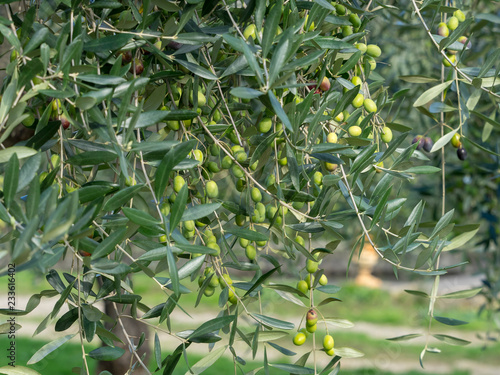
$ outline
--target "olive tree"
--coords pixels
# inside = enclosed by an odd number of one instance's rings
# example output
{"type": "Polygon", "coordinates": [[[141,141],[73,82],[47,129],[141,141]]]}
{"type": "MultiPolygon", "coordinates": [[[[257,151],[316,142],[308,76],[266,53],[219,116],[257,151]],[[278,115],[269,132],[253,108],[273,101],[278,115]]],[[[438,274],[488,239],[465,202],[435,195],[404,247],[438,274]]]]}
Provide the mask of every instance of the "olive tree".
{"type": "MultiPolygon", "coordinates": [[[[444,1],[404,2],[394,5],[368,1],[271,1],[157,0],[141,2],[58,0],[6,6],[7,18],[0,19],[0,35],[13,47],[3,86],[0,113],[1,143],[20,125],[34,132],[28,140],[0,150],[0,167],[4,171],[0,216],[7,229],[3,239],[9,259],[19,270],[40,269],[53,289],[34,294],[25,310],[0,310],[4,315],[29,314],[46,297],[57,297],[53,312],[38,326],[37,334],[54,321],[56,331],[75,331],[44,346],[27,363],[32,365],[71,339],[80,339],[83,353],[70,364],[86,375],[91,359],[114,361],[129,352],[131,370],[172,374],[180,360],[207,343],[211,352],[190,369],[199,374],[225,354],[233,357],[235,374],[249,369],[236,341],[248,346],[266,371],[269,366],[296,374],[327,374],[338,371],[341,359],[363,355],[354,348],[334,346],[334,326],[345,323],[327,313],[340,288],[329,283],[324,266],[347,234],[355,239],[349,259],[368,242],[383,261],[391,265],[396,275],[405,272],[436,280],[431,291],[408,291],[429,301],[429,327],[420,362],[427,352],[436,352],[436,342],[461,345],[469,342],[431,330],[433,319],[453,326],[457,320],[434,316],[434,305],[439,299],[474,296],[479,288],[443,295],[439,291],[439,276],[462,264],[444,264],[440,254],[462,247],[477,233],[473,222],[454,230],[454,210],[446,206],[445,194],[440,194],[440,213],[434,222],[426,221],[425,198],[408,205],[409,185],[437,173],[436,191],[445,191],[445,149],[456,145],[460,161],[467,157],[464,139],[480,147],[465,131],[472,113],[497,128],[499,123],[475,108],[482,95],[497,107],[499,94],[494,91],[499,70],[497,50],[487,57],[468,58],[474,46],[469,37],[478,25],[471,12],[444,1]],[[410,90],[386,86],[384,74],[390,75],[392,66],[385,67],[384,54],[370,28],[377,20],[399,16],[418,25],[420,47],[436,58],[440,79],[429,72],[405,76],[404,81],[428,86],[411,104],[419,115],[431,118],[439,132],[435,140],[427,134],[415,134],[413,122],[400,115],[410,90]],[[218,298],[219,316],[180,332],[169,318],[174,310],[183,310],[183,295],[195,292],[197,306],[203,298],[218,298]],[[279,296],[281,303],[301,305],[304,314],[294,323],[266,311],[261,298],[268,293],[279,296]],[[151,287],[164,294],[164,303],[150,307],[135,290],[130,278],[139,272],[149,276],[151,287]],[[123,321],[124,314],[148,325],[156,338],[130,337],[123,321]],[[163,357],[158,332],[165,332],[177,348],[163,357]],[[59,272],[54,268],[61,259],[72,259],[72,272],[59,272]],[[85,354],[83,343],[100,340],[106,345],[85,354]],[[282,363],[268,360],[267,351],[290,357],[282,363]],[[154,357],[141,356],[141,346],[153,347],[154,357]],[[292,345],[309,348],[299,359],[292,345]],[[288,348],[273,342],[289,335],[288,348]],[[296,278],[292,286],[279,280],[286,275],[296,278]],[[331,328],[326,335],[315,333],[318,326],[331,328]],[[319,356],[331,357],[326,366],[319,366],[319,356]],[[124,333],[121,340],[105,321],[124,333]],[[437,154],[438,166],[429,159],[437,154]],[[63,304],[70,310],[59,314],[63,304]]],[[[393,340],[408,340],[421,335],[409,333],[393,340]]],[[[499,21],[483,16],[479,23],[499,21]]]]}

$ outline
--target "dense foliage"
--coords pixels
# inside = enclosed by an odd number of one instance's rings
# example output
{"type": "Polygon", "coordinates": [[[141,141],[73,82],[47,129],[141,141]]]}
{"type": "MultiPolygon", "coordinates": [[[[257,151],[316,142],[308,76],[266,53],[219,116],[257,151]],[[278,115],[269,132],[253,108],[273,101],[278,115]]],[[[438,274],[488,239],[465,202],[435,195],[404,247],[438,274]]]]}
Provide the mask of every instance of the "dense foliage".
{"type": "MultiPolygon", "coordinates": [[[[315,335],[317,326],[345,325],[349,317],[331,318],[329,309],[339,288],[329,283],[322,266],[348,234],[356,239],[349,260],[368,241],[382,259],[393,267],[395,275],[404,272],[436,278],[431,292],[408,291],[429,301],[429,332],[420,360],[439,343],[465,345],[468,341],[430,331],[433,319],[448,325],[460,324],[454,318],[434,316],[434,303],[441,298],[461,298],[476,295],[479,289],[439,295],[439,276],[461,264],[441,264],[441,252],[459,249],[474,237],[479,226],[470,221],[455,226],[454,210],[445,209],[446,154],[455,147],[454,161],[462,163],[473,148],[497,158],[499,152],[482,145],[500,124],[494,119],[500,96],[495,90],[500,49],[475,54],[473,35],[488,27],[498,33],[498,15],[469,13],[469,9],[443,1],[403,2],[399,5],[354,1],[213,1],[52,1],[14,9],[6,5],[8,18],[0,18],[0,33],[13,49],[3,85],[0,112],[1,143],[20,124],[34,133],[27,141],[0,150],[0,167],[4,171],[0,216],[7,230],[1,241],[17,271],[36,268],[43,271],[53,289],[33,295],[25,311],[0,310],[5,314],[28,314],[46,297],[59,296],[53,312],[39,326],[37,334],[55,320],[55,331],[78,330],[41,348],[28,363],[35,363],[76,335],[90,342],[101,339],[106,345],[73,361],[83,374],[88,373],[87,358],[111,361],[125,354],[117,338],[104,324],[108,317],[95,305],[104,299],[118,310],[127,305],[132,316],[170,334],[179,347],[167,357],[161,358],[160,341],[130,340],[124,348],[135,352],[141,345],[153,345],[158,372],[171,375],[183,354],[208,343],[214,350],[190,369],[199,374],[230,349],[237,370],[249,371],[234,345],[236,339],[247,343],[254,356],[261,347],[263,371],[270,366],[296,374],[336,373],[340,359],[363,355],[354,348],[334,347],[334,333],[315,335]],[[435,72],[395,72],[374,34],[384,28],[376,21],[385,18],[414,26],[420,31],[418,48],[434,58],[435,72]],[[197,306],[202,298],[219,298],[219,316],[180,333],[168,318],[175,309],[183,309],[183,294],[197,293],[197,306]],[[296,303],[305,309],[298,325],[267,314],[260,301],[263,293],[277,293],[284,303],[296,303]],[[417,178],[433,182],[433,195],[440,202],[435,221],[425,221],[425,196],[409,199],[409,188],[417,178]],[[151,277],[151,287],[165,294],[165,302],[155,307],[145,305],[134,291],[131,275],[141,272],[151,277]],[[403,115],[413,94],[412,111],[431,125],[425,130],[403,115]],[[71,273],[60,273],[53,269],[63,257],[74,261],[71,273]],[[426,86],[418,95],[393,79],[403,73],[402,81],[426,86]],[[268,363],[267,350],[292,357],[285,363],[268,363]],[[278,280],[286,273],[297,276],[297,285],[285,285],[278,280]],[[312,349],[297,360],[292,343],[312,349]],[[318,368],[316,357],[333,356],[326,367],[318,368]],[[272,342],[289,334],[290,349],[272,342]],[[478,119],[482,122],[482,142],[477,140],[478,119]],[[64,303],[70,311],[58,316],[64,303]]],[[[133,367],[145,366],[136,352],[133,367]]],[[[410,334],[393,339],[408,340],[421,335],[410,334]]],[[[487,35],[478,43],[495,44],[487,35]]],[[[390,46],[392,62],[399,57],[390,46]]]]}

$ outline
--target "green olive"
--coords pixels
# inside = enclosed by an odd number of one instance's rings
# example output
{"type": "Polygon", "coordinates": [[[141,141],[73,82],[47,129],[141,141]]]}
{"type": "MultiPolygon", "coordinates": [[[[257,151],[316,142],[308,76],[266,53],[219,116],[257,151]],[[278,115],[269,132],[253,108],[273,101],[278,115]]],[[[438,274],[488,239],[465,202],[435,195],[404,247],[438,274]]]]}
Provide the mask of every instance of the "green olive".
{"type": "Polygon", "coordinates": [[[293,340],[294,345],[299,346],[303,345],[304,344],[306,340],[306,336],[304,333],[300,332],[296,334],[293,340]]]}
{"type": "Polygon", "coordinates": [[[258,128],[261,133],[267,133],[272,127],[272,119],[270,118],[265,118],[261,120],[258,125],[258,128]]]}
{"type": "Polygon", "coordinates": [[[186,183],[183,177],[178,175],[174,177],[174,191],[178,193],[185,184],[186,183]]]}
{"type": "Polygon", "coordinates": [[[319,263],[316,261],[312,261],[311,259],[307,259],[306,264],[306,269],[308,273],[315,273],[318,269],[319,263]]]}
{"type": "Polygon", "coordinates": [[[361,135],[362,131],[360,127],[358,126],[351,126],[348,131],[351,136],[356,137],[361,135]]]}
{"type": "Polygon", "coordinates": [[[211,180],[206,183],[206,191],[207,195],[209,198],[214,199],[218,197],[219,193],[218,186],[216,182],[211,180]]]}
{"type": "Polygon", "coordinates": [[[385,126],[384,126],[382,130],[382,133],[381,138],[383,142],[388,143],[392,141],[393,137],[392,131],[389,127],[385,126]]]}
{"type": "Polygon", "coordinates": [[[359,108],[364,105],[363,104],[364,100],[365,100],[363,94],[360,93],[359,92],[353,100],[352,103],[353,107],[358,108],[359,108]]]}
{"type": "Polygon", "coordinates": [[[300,280],[297,284],[297,289],[301,292],[305,294],[306,294],[309,288],[308,287],[306,281],[302,280],[300,280]]]}
{"type": "Polygon", "coordinates": [[[377,112],[377,106],[375,102],[371,99],[368,98],[364,100],[363,104],[367,112],[372,113],[377,112]]]}
{"type": "Polygon", "coordinates": [[[380,56],[382,52],[380,48],[376,45],[375,44],[371,44],[367,46],[366,54],[369,56],[376,58],[380,56]]]}
{"type": "Polygon", "coordinates": [[[262,195],[260,191],[257,187],[253,187],[251,191],[251,199],[256,203],[261,201],[262,199],[262,195]]]}
{"type": "Polygon", "coordinates": [[[333,349],[334,345],[334,340],[332,336],[330,335],[325,335],[323,341],[323,347],[325,350],[326,351],[333,349]]]}
{"type": "Polygon", "coordinates": [[[249,260],[254,260],[256,257],[256,250],[254,246],[252,245],[248,245],[245,249],[245,254],[249,260]]]}

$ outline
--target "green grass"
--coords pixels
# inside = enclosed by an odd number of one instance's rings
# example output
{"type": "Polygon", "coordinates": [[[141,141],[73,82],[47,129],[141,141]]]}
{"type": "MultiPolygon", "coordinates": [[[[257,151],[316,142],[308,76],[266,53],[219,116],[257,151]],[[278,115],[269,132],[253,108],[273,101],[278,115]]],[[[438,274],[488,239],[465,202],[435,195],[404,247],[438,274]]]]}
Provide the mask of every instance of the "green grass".
{"type": "MultiPolygon", "coordinates": [[[[49,369],[51,375],[67,375],[71,368],[82,366],[81,353],[81,346],[74,340],[65,344],[38,363],[29,367],[43,374],[47,374],[49,369]]],[[[470,349],[453,347],[439,355],[427,358],[429,361],[450,360],[456,358],[467,358],[474,359],[481,363],[498,364],[497,354],[500,346],[495,346],[486,351],[482,351],[478,348],[470,349]]],[[[16,338],[17,356],[16,364],[24,367],[31,356],[47,342],[21,337],[16,338]]],[[[376,346],[377,342],[361,335],[352,335],[350,341],[352,346],[358,348],[364,340],[366,348],[370,347],[374,349],[366,352],[367,358],[375,358],[379,355],[381,350],[385,350],[389,353],[396,353],[395,348],[398,344],[389,343],[395,347],[376,346]]],[[[223,356],[211,367],[203,373],[207,375],[232,374],[234,368],[234,364],[231,358],[227,356],[223,356]]],[[[340,374],[347,375],[391,375],[394,373],[373,369],[344,370],[340,374]]],[[[409,352],[409,360],[418,365],[418,353],[422,348],[410,345],[402,347],[403,353],[409,352]]],[[[174,374],[179,375],[185,374],[188,368],[182,356],[174,374]]],[[[262,366],[262,362],[248,361],[243,370],[247,372],[262,366]]],[[[193,350],[188,349],[189,362],[191,366],[202,358],[197,355],[193,355],[193,350]]],[[[91,374],[95,374],[97,362],[88,357],[89,370],[91,374]]],[[[0,336],[0,347],[3,353],[8,346],[8,339],[4,336],[0,336]]],[[[426,373],[422,371],[413,370],[408,372],[398,373],[402,375],[420,375],[426,373]]],[[[448,375],[469,375],[467,371],[455,370],[448,375]]],[[[270,367],[270,375],[277,375],[284,374],[284,372],[270,367]]],[[[8,363],[4,355],[0,359],[0,367],[8,363]]],[[[96,345],[86,345],[86,353],[93,349],[96,345]]],[[[275,361],[275,363],[284,363],[289,362],[288,358],[275,361]]],[[[406,358],[407,354],[402,354],[395,359],[399,360],[406,358]]],[[[155,366],[150,362],[149,368],[152,372],[155,366]]],[[[337,340],[343,341],[345,337],[337,337],[337,340]]],[[[170,353],[163,352],[163,358],[170,353]]],[[[230,355],[228,350],[225,355],[230,355]]]]}
{"type": "MultiPolygon", "coordinates": [[[[385,290],[370,289],[346,283],[335,297],[340,298],[343,302],[335,302],[324,307],[326,315],[344,318],[354,322],[363,321],[375,324],[388,325],[401,325],[419,327],[425,326],[427,320],[428,300],[405,293],[391,293],[385,290]]],[[[477,315],[477,307],[468,300],[449,300],[443,301],[437,301],[435,308],[436,315],[449,317],[469,322],[469,324],[451,328],[455,329],[473,331],[487,331],[489,327],[488,321],[477,315]]],[[[134,292],[143,296],[142,302],[151,307],[166,301],[166,294],[162,292],[156,283],[144,274],[135,274],[133,280],[134,292]]],[[[16,284],[16,294],[34,294],[51,287],[42,275],[36,275],[32,272],[17,273],[16,284]]],[[[181,297],[180,305],[188,311],[193,311],[197,295],[197,283],[185,279],[182,283],[194,292],[181,297]]],[[[218,293],[216,293],[211,298],[203,297],[197,311],[218,310],[218,293]]],[[[265,312],[267,305],[271,305],[284,302],[274,291],[267,289],[262,295],[262,301],[265,312]]],[[[285,302],[287,307],[280,310],[284,317],[296,317],[304,313],[304,309],[290,302],[285,302]]],[[[316,303],[330,296],[316,292],[315,297],[316,303]]],[[[444,331],[450,328],[436,321],[434,324],[444,331]]],[[[294,280],[284,280],[279,281],[289,285],[295,285],[294,280]]],[[[258,308],[255,303],[251,308],[258,308]]],[[[0,278],[2,284],[5,278],[0,278]]]]}

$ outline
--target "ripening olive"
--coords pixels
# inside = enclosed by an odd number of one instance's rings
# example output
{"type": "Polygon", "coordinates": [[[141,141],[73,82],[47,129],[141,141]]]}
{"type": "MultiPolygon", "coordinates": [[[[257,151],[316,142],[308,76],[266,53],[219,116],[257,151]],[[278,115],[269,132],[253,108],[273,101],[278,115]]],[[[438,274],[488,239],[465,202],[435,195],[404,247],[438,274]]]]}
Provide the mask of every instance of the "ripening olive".
{"type": "Polygon", "coordinates": [[[460,148],[461,146],[460,135],[459,133],[455,133],[452,138],[451,141],[452,146],[456,148],[460,148]]]}
{"type": "Polygon", "coordinates": [[[437,30],[438,35],[442,36],[443,37],[448,37],[449,35],[449,30],[447,24],[443,22],[440,22],[438,26],[438,32],[437,30]]]}
{"type": "Polygon", "coordinates": [[[429,137],[425,137],[424,142],[423,148],[426,152],[430,152],[433,146],[433,140],[429,137]]]}
{"type": "Polygon", "coordinates": [[[324,91],[328,91],[330,89],[331,85],[329,79],[326,77],[325,76],[319,86],[320,90],[324,91]]]}
{"type": "Polygon", "coordinates": [[[318,318],[316,311],[313,309],[309,309],[306,316],[306,325],[308,326],[317,324],[318,318]]]}

